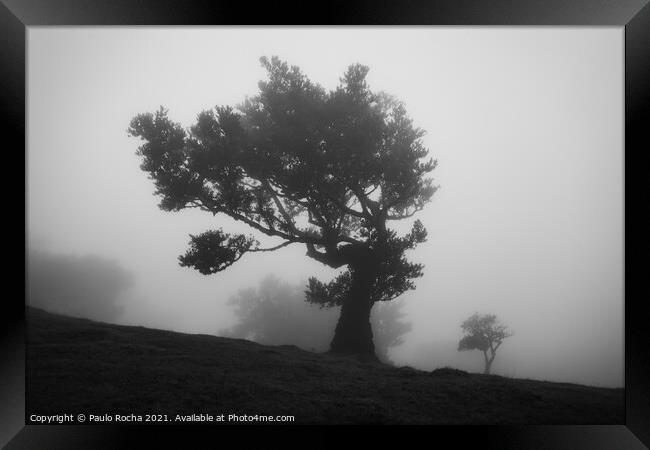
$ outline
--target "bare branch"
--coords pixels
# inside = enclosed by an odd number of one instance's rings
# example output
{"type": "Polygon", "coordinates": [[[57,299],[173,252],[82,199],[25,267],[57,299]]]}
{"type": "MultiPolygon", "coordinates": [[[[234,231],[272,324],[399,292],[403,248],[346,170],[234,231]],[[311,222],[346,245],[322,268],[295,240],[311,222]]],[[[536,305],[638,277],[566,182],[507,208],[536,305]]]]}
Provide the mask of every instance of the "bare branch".
{"type": "Polygon", "coordinates": [[[250,249],[249,252],[268,252],[276,250],[284,247],[297,242],[297,241],[293,240],[291,241],[287,241],[276,246],[269,248],[258,248],[250,249]]]}
{"type": "Polygon", "coordinates": [[[386,219],[389,220],[400,220],[412,217],[413,216],[418,212],[422,210],[424,208],[415,208],[414,210],[409,213],[398,215],[386,215],[386,219]]]}

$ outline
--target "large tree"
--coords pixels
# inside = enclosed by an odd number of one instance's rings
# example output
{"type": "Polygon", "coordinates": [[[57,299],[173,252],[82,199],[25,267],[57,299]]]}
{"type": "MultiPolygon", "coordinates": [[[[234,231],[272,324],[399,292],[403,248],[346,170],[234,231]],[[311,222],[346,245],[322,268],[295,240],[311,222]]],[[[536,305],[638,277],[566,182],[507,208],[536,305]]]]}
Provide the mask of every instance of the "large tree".
{"type": "Polygon", "coordinates": [[[475,313],[463,322],[461,325],[464,335],[459,342],[458,351],[479,350],[483,353],[485,366],[484,371],[485,374],[490,374],[491,367],[496,355],[497,350],[505,339],[512,336],[512,332],[504,325],[499,322],[496,315],[490,314],[482,315],[475,313]]]}
{"type": "Polygon", "coordinates": [[[336,89],[329,91],[310,81],[299,69],[275,58],[260,58],[269,78],[259,83],[259,93],[236,107],[222,106],[199,113],[195,124],[187,130],[169,119],[165,109],[138,115],[132,119],[128,133],[144,140],[138,151],[142,159],[141,167],[154,181],[161,208],[168,211],[196,208],[214,214],[224,214],[247,225],[256,232],[281,239],[278,244],[263,249],[252,235],[226,233],[220,228],[191,237],[189,250],[179,258],[180,264],[210,274],[224,270],[248,252],[272,251],[292,244],[305,245],[307,256],[333,268],[346,268],[341,274],[327,284],[310,278],[307,294],[308,301],[325,305],[342,305],[331,348],[333,352],[375,355],[369,316],[374,302],[392,300],[414,286],[413,278],[421,277],[423,266],[406,260],[404,253],[426,239],[426,231],[420,221],[415,221],[410,232],[401,237],[387,226],[389,222],[409,218],[424,207],[436,190],[428,174],[436,167],[433,159],[424,160],[428,153],[422,142],[424,131],[414,126],[402,103],[389,95],[370,91],[366,81],[368,67],[356,64],[348,68],[336,89]]]}

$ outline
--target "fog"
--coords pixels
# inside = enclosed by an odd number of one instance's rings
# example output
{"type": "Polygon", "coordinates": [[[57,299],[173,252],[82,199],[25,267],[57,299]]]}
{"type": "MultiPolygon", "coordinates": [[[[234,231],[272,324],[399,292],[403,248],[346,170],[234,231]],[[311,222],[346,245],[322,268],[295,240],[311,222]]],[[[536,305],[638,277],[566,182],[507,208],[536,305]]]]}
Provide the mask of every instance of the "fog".
{"type": "MultiPolygon", "coordinates": [[[[423,141],[439,164],[433,175],[440,189],[418,216],[429,232],[429,240],[410,253],[410,260],[426,264],[416,290],[404,294],[406,318],[413,324],[402,345],[391,349],[391,360],[425,370],[447,366],[481,372],[482,354],[456,351],[461,334],[460,323],[474,312],[495,314],[515,332],[500,348],[492,368],[493,374],[609,386],[623,386],[623,28],[378,28],[82,28],[29,27],[28,34],[27,232],[30,249],[73,258],[93,257],[111,261],[132,276],[132,285],[114,293],[124,312],[108,320],[193,333],[216,333],[233,325],[235,318],[227,300],[241,289],[256,287],[269,273],[289,283],[305,283],[310,275],[326,281],[336,272],[305,256],[305,247],[295,244],[271,253],[248,254],[225,271],[208,277],[178,265],[177,256],[185,252],[189,236],[221,225],[227,232],[245,230],[228,218],[191,210],[171,214],[158,209],[153,184],[139,168],[138,140],[126,134],[132,116],[166,106],[171,119],[189,127],[199,112],[217,105],[234,105],[257,92],[257,82],[266,76],[258,57],[276,55],[300,68],[324,88],[334,88],[348,65],[357,62],[370,66],[369,85],[375,91],[383,90],[403,100],[416,125],[428,131],[423,141]]],[[[395,226],[406,231],[410,220],[395,226]]]]}
{"type": "Polygon", "coordinates": [[[53,312],[70,316],[94,319],[109,322],[119,322],[123,318],[124,310],[121,293],[129,288],[133,283],[133,276],[122,268],[115,262],[92,255],[79,256],[75,255],[52,254],[41,250],[34,250],[27,255],[29,279],[27,301],[29,305],[53,312]]]}

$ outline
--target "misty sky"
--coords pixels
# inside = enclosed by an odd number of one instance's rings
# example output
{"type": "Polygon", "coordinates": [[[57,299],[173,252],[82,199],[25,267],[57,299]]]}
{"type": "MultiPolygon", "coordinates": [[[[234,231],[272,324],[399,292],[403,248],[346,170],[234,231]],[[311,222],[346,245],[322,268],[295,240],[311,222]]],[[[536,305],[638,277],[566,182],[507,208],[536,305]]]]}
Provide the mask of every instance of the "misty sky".
{"type": "Polygon", "coordinates": [[[189,234],[223,226],[226,231],[242,231],[232,220],[195,211],[168,213],[157,209],[158,200],[135,152],[141,141],[126,135],[132,116],[166,106],[171,119],[189,127],[201,110],[224,104],[236,104],[257,92],[257,82],[266,76],[258,57],[278,55],[327,88],[334,88],[348,65],[357,62],[370,66],[369,87],[388,92],[403,100],[416,125],[428,131],[423,141],[440,164],[433,174],[440,189],[419,217],[429,231],[429,240],[410,254],[410,260],[425,263],[425,276],[417,281],[418,289],[404,294],[413,331],[392,355],[397,362],[425,369],[452,366],[474,371],[483,369],[480,352],[456,352],[462,320],[474,312],[496,313],[516,334],[501,346],[493,367],[495,374],[622,387],[623,381],[623,28],[463,28],[457,27],[373,28],[65,28],[29,27],[28,32],[28,234],[30,247],[66,254],[95,255],[116,261],[134,275],[134,286],[121,296],[126,310],[122,322],[190,332],[213,333],[233,323],[233,314],[225,303],[238,289],[255,286],[269,272],[295,284],[315,275],[325,281],[336,272],[305,256],[305,248],[296,244],[273,253],[248,254],[226,271],[208,277],[178,265],[177,256],[185,251],[189,234]]]}

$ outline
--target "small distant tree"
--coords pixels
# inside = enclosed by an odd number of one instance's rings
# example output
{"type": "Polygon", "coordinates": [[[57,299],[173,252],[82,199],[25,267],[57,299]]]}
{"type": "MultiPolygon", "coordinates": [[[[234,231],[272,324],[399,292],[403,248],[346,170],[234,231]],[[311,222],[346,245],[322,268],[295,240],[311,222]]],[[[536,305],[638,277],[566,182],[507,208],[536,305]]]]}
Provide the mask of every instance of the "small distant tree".
{"type": "Polygon", "coordinates": [[[497,320],[496,315],[489,314],[483,315],[475,313],[461,324],[462,329],[465,334],[459,342],[458,351],[475,350],[479,350],[483,352],[485,365],[484,373],[489,374],[497,350],[505,339],[513,334],[508,328],[497,320]]]}

